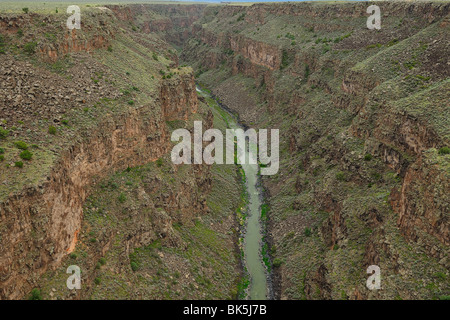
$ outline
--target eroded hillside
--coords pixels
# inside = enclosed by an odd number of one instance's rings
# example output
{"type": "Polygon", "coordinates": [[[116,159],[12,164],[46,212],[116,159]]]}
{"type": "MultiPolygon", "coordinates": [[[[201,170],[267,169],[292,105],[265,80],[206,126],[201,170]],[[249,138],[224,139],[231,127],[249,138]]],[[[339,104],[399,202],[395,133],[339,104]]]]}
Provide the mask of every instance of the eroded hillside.
{"type": "Polygon", "coordinates": [[[379,3],[382,14],[382,30],[367,30],[367,3],[307,3],[257,4],[249,6],[185,5],[130,5],[83,9],[82,30],[65,30],[65,14],[0,14],[0,146],[3,150],[0,175],[0,298],[27,298],[32,288],[39,288],[43,299],[90,298],[175,299],[188,298],[236,298],[239,293],[241,272],[235,213],[242,205],[240,178],[234,166],[174,166],[170,160],[170,131],[182,127],[191,129],[193,120],[203,120],[206,127],[227,128],[222,118],[195,94],[195,81],[208,89],[249,128],[280,128],[280,172],[263,179],[267,206],[266,262],[273,271],[275,299],[434,299],[449,296],[449,174],[449,3],[379,3]],[[77,264],[83,269],[83,290],[69,292],[65,283],[67,266],[77,264]],[[367,266],[376,264],[381,268],[382,290],[367,290],[367,266]],[[25,150],[33,154],[30,160],[21,159],[25,150]]]}
{"type": "Polygon", "coordinates": [[[241,120],[251,127],[280,129],[280,173],[264,180],[270,202],[268,234],[276,278],[278,299],[293,299],[438,298],[449,294],[449,157],[448,153],[450,126],[448,121],[449,107],[449,3],[378,3],[382,13],[382,30],[369,30],[366,26],[368,4],[256,4],[249,7],[229,6],[221,8],[206,8],[203,18],[193,25],[193,36],[182,49],[181,60],[195,66],[197,80],[212,89],[225,105],[239,113],[241,120]],[[367,267],[374,264],[381,268],[382,290],[369,291],[365,285],[367,267]]]}
{"type": "Polygon", "coordinates": [[[204,119],[206,125],[213,126],[214,116],[197,97],[192,69],[178,66],[175,51],[158,35],[138,33],[133,25],[122,25],[113,12],[106,8],[87,8],[83,11],[82,30],[68,30],[65,26],[66,16],[62,14],[1,14],[0,19],[1,49],[0,84],[1,135],[0,208],[0,297],[10,299],[27,298],[34,287],[40,291],[39,296],[50,299],[83,298],[231,298],[236,296],[240,272],[235,236],[236,223],[233,214],[241,201],[237,171],[198,165],[182,167],[173,165],[170,160],[170,132],[179,127],[192,127],[192,121],[204,119]],[[77,265],[83,270],[83,290],[71,290],[66,287],[68,265],[77,265]],[[217,194],[228,195],[223,200],[217,194]]]}

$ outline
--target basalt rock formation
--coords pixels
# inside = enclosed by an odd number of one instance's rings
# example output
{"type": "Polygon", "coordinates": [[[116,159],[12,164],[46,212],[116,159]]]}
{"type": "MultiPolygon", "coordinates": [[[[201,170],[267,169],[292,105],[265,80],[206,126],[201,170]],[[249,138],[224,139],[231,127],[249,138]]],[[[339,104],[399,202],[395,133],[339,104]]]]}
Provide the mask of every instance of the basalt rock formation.
{"type": "Polygon", "coordinates": [[[318,299],[437,298],[448,296],[449,191],[448,150],[449,141],[448,104],[448,22],[450,5],[442,3],[378,3],[382,13],[382,29],[377,31],[366,29],[368,3],[336,4],[256,4],[248,7],[232,6],[207,8],[202,18],[192,26],[194,36],[185,43],[180,59],[196,67],[198,81],[210,88],[228,107],[237,112],[244,123],[257,128],[280,128],[281,167],[278,176],[264,178],[270,204],[268,234],[272,247],[277,299],[318,299]],[[369,290],[365,285],[367,267],[372,264],[380,265],[383,279],[382,290],[369,290]]]}
{"type": "Polygon", "coordinates": [[[376,2],[382,13],[381,30],[369,30],[366,26],[368,3],[292,3],[239,5],[114,5],[86,10],[81,32],[64,29],[65,16],[37,14],[0,14],[0,84],[0,147],[5,149],[0,180],[0,298],[25,298],[32,288],[40,288],[46,298],[235,298],[239,264],[233,248],[236,222],[231,216],[240,198],[234,171],[215,171],[208,166],[178,167],[170,164],[170,131],[181,126],[189,129],[194,119],[203,119],[210,128],[217,120],[196,95],[195,81],[206,87],[248,127],[280,129],[280,173],[263,179],[268,210],[267,235],[276,299],[432,299],[449,297],[449,144],[449,3],[376,2]],[[65,289],[66,267],[77,263],[85,270],[84,289],[78,293],[65,289]],[[377,265],[381,268],[382,290],[369,290],[366,286],[367,266],[377,265]],[[24,140],[34,156],[20,169],[14,162],[20,160],[17,142],[24,140]]]}

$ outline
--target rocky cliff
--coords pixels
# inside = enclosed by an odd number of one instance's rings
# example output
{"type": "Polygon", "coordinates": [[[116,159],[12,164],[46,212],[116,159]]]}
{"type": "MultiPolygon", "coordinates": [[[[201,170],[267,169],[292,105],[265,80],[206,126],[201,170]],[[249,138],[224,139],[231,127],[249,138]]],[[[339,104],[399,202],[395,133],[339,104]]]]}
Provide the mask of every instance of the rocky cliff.
{"type": "Polygon", "coordinates": [[[448,113],[448,73],[447,62],[449,5],[441,3],[378,3],[382,13],[382,29],[377,31],[367,30],[367,3],[337,4],[302,3],[298,4],[256,4],[248,7],[232,6],[205,9],[204,17],[193,25],[194,35],[184,47],[180,58],[196,67],[198,80],[209,87],[230,108],[239,113],[241,120],[250,126],[280,128],[281,167],[278,176],[265,179],[270,204],[268,237],[271,241],[278,299],[297,299],[438,298],[448,296],[448,187],[448,121],[443,114],[448,113]],[[372,263],[380,266],[384,283],[381,291],[370,291],[365,287],[366,269],[372,263]]]}
{"type": "MultiPolygon", "coordinates": [[[[14,46],[26,48],[34,27],[31,20],[42,20],[47,22],[40,27],[49,32],[65,17],[54,16],[28,15],[2,16],[1,33],[7,44],[1,67],[1,100],[2,138],[0,142],[4,153],[1,173],[2,181],[0,207],[1,244],[0,249],[0,297],[10,299],[25,298],[46,272],[56,269],[75,250],[86,233],[83,227],[85,202],[98,182],[117,172],[154,162],[168,154],[171,146],[168,123],[187,120],[197,113],[198,103],[192,69],[178,67],[170,72],[171,77],[162,77],[158,70],[175,65],[172,61],[154,63],[146,77],[149,84],[133,82],[134,73],[127,72],[126,80],[116,70],[125,66],[116,62],[112,50],[104,50],[109,45],[120,51],[121,41],[115,41],[116,28],[111,13],[94,11],[88,14],[82,30],[55,35],[51,45],[39,41],[23,57],[14,52],[14,46]],[[20,150],[16,146],[19,139],[23,144],[21,148],[32,151],[32,159],[25,162],[22,169],[17,163],[20,150]],[[107,64],[99,63],[97,55],[112,52],[107,64]],[[109,24],[101,23],[105,14],[109,24]],[[96,33],[97,22],[102,31],[96,33]],[[89,35],[91,31],[96,35],[91,40],[89,35]],[[18,32],[22,35],[18,38],[14,35],[18,32]]],[[[206,196],[211,189],[211,179],[208,167],[196,166],[188,178],[180,174],[184,181],[176,191],[161,194],[152,204],[153,210],[138,218],[141,222],[150,217],[153,224],[135,223],[126,242],[129,251],[159,239],[169,246],[182,245],[173,231],[173,223],[192,224],[193,219],[208,212],[206,196]],[[155,208],[162,208],[166,213],[162,214],[155,208]]],[[[135,50],[141,50],[142,57],[132,62],[134,66],[148,63],[156,52],[136,43],[135,50]]],[[[151,192],[161,187],[160,176],[146,182],[146,191],[151,192]]],[[[106,233],[99,251],[106,252],[111,244],[106,233]]],[[[150,206],[141,200],[142,208],[150,206]]]]}

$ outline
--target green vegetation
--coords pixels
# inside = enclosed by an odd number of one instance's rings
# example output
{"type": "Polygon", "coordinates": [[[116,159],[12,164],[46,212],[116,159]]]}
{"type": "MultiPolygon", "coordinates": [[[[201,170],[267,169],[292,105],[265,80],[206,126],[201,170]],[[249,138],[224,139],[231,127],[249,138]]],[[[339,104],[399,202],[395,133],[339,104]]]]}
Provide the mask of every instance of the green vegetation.
{"type": "Polygon", "coordinates": [[[438,153],[441,155],[445,155],[450,154],[450,147],[443,147],[439,149],[438,153]]]}
{"type": "Polygon", "coordinates": [[[237,19],[238,22],[244,20],[244,19],[246,15],[246,13],[245,12],[241,14],[237,19]]]}
{"type": "Polygon", "coordinates": [[[289,55],[287,51],[283,49],[282,52],[282,60],[280,66],[280,70],[282,70],[286,68],[290,63],[290,59],[289,55]]]}
{"type": "Polygon", "coordinates": [[[7,139],[5,138],[9,135],[9,131],[0,127],[0,139],[7,139]]]}
{"type": "Polygon", "coordinates": [[[21,141],[18,141],[14,142],[14,144],[17,148],[22,150],[26,150],[28,149],[28,145],[25,142],[21,141]]]}
{"type": "Polygon", "coordinates": [[[6,41],[4,36],[0,34],[0,54],[4,54],[6,53],[5,49],[6,41]]]}
{"type": "Polygon", "coordinates": [[[24,151],[20,153],[20,157],[25,160],[31,160],[31,159],[33,155],[30,151],[26,150],[24,150],[24,151]]]}
{"type": "Polygon", "coordinates": [[[32,288],[31,294],[29,300],[42,300],[41,292],[38,288],[34,288],[33,290],[32,288]]]}
{"type": "Polygon", "coordinates": [[[275,258],[273,262],[273,266],[274,268],[278,268],[281,267],[282,263],[283,265],[283,260],[282,260],[279,258],[275,258]]]}
{"type": "Polygon", "coordinates": [[[32,41],[34,42],[29,42],[24,45],[23,50],[26,54],[31,55],[35,53],[37,45],[37,42],[36,42],[32,41]]]}
{"type": "Polygon", "coordinates": [[[125,194],[121,193],[118,198],[118,199],[120,203],[124,203],[127,199],[125,194]]]}
{"type": "Polygon", "coordinates": [[[55,127],[51,125],[50,127],[49,125],[48,132],[49,134],[54,135],[58,132],[57,131],[56,127],[55,127]]]}
{"type": "Polygon", "coordinates": [[[312,234],[312,230],[308,227],[307,226],[304,230],[304,234],[306,237],[310,237],[312,234]]]}
{"type": "Polygon", "coordinates": [[[130,264],[131,268],[134,272],[138,270],[139,270],[139,266],[138,263],[134,262],[136,261],[131,261],[130,264]]]}
{"type": "Polygon", "coordinates": [[[345,181],[347,180],[347,176],[345,172],[339,171],[341,172],[337,172],[336,175],[335,174],[337,180],[341,181],[345,181]]]}

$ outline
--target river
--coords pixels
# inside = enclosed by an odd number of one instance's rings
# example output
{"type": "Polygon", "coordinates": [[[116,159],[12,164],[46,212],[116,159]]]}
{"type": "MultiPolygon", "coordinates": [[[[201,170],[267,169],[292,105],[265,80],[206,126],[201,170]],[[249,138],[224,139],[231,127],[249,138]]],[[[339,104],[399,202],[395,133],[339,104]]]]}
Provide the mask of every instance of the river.
{"type": "MultiPolygon", "coordinates": [[[[268,295],[268,291],[267,271],[262,259],[261,253],[262,243],[262,224],[260,219],[263,194],[259,184],[260,177],[258,164],[249,164],[247,160],[242,166],[246,176],[245,186],[248,197],[247,220],[246,218],[245,229],[242,233],[243,237],[244,263],[247,270],[250,282],[247,292],[247,298],[253,300],[260,300],[267,299],[268,295]]],[[[220,108],[222,112],[220,113],[230,129],[243,129],[234,115],[221,107],[216,100],[210,107],[215,108],[220,108]]],[[[246,159],[257,159],[257,145],[254,143],[249,143],[249,147],[245,152],[246,159]]],[[[204,91],[197,87],[197,91],[206,98],[214,98],[204,91]]]]}

